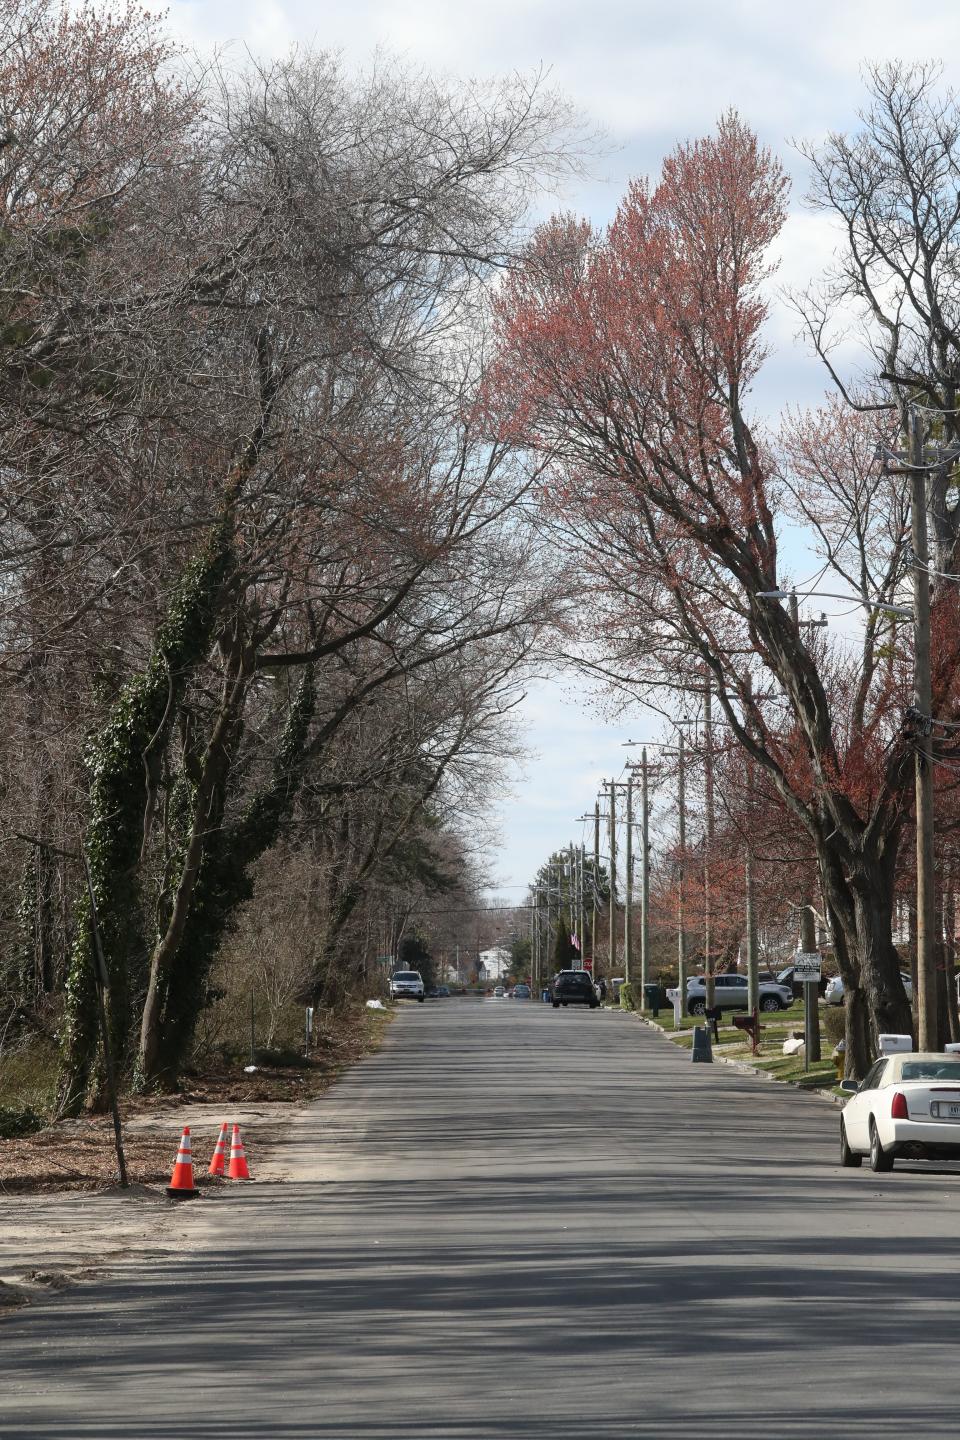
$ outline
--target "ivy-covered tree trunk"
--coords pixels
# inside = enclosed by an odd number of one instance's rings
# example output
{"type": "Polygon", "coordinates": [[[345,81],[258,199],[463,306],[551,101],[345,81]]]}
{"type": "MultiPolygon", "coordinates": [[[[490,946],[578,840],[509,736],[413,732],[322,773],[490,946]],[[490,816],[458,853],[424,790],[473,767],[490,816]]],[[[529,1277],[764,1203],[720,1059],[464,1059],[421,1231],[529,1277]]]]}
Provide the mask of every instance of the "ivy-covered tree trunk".
{"type": "Polygon", "coordinates": [[[17,915],[20,954],[18,996],[20,1004],[27,1010],[33,1010],[42,999],[53,991],[55,983],[55,948],[52,893],[55,877],[55,867],[49,845],[38,844],[31,849],[22,874],[17,915]]]}
{"type": "MultiPolygon", "coordinates": [[[[208,654],[215,631],[221,592],[230,564],[230,547],[224,526],[188,567],[172,597],[146,669],[125,686],[102,732],[89,743],[86,759],[90,782],[90,817],[84,842],[89,862],[108,977],[107,1014],[115,1063],[119,1072],[126,1063],[130,1025],[130,961],[144,947],[139,869],[145,829],[152,813],[151,773],[169,738],[189,674],[208,654]]],[[[96,1108],[103,1100],[97,1080],[98,1043],[93,944],[89,898],[84,886],[78,903],[76,934],[66,982],[66,1011],[59,1093],[60,1113],[76,1115],[86,1099],[96,1108]]]]}
{"type": "Polygon", "coordinates": [[[235,826],[223,826],[223,812],[230,779],[229,766],[221,764],[201,812],[195,814],[169,924],[155,947],[151,972],[151,990],[144,1012],[137,1075],[141,1088],[175,1089],[183,1064],[190,1053],[211,965],[236,909],[251,896],[250,866],[276,842],[282,821],[290,814],[300,783],[308,733],[316,702],[312,670],[306,671],[301,680],[274,760],[269,784],[253,798],[235,826]]]}

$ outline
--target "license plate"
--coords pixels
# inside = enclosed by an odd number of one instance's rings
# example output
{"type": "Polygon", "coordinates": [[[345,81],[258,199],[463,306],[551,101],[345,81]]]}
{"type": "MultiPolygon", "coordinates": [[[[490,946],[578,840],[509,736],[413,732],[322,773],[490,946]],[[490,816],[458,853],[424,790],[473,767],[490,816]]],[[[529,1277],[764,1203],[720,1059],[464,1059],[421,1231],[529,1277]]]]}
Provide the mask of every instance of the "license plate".
{"type": "Polygon", "coordinates": [[[940,1119],[955,1120],[960,1121],[960,1102],[931,1102],[931,1115],[940,1119]]]}

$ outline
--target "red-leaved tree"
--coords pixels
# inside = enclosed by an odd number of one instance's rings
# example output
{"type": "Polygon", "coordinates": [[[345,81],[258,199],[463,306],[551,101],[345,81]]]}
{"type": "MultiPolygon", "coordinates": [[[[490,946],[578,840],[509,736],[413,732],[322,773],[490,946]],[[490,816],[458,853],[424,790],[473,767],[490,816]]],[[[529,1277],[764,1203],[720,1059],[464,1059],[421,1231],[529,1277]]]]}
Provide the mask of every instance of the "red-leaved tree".
{"type": "MultiPolygon", "coordinates": [[[[747,411],[749,390],[765,358],[764,327],[771,246],[784,223],[787,183],[779,163],[733,113],[723,116],[714,135],[674,150],[656,187],[634,182],[605,234],[569,218],[554,219],[535,235],[525,265],[504,289],[498,307],[499,359],[487,396],[493,426],[550,456],[543,498],[545,519],[576,556],[591,594],[596,662],[621,685],[688,687],[692,669],[710,680],[726,724],[813,848],[847,994],[849,1072],[861,1074],[871,1051],[871,1032],[912,1028],[892,936],[893,885],[901,832],[909,811],[914,756],[900,719],[909,700],[910,655],[891,615],[874,607],[855,646],[798,626],[788,608],[762,595],[784,582],[776,517],[789,505],[804,520],[831,564],[873,605],[892,599],[903,579],[902,517],[874,461],[876,445],[896,438],[897,416],[886,409],[795,418],[777,449],[763,440],[747,411]]],[[[935,700],[943,716],[955,707],[960,649],[955,587],[943,586],[935,603],[935,700]]]]}

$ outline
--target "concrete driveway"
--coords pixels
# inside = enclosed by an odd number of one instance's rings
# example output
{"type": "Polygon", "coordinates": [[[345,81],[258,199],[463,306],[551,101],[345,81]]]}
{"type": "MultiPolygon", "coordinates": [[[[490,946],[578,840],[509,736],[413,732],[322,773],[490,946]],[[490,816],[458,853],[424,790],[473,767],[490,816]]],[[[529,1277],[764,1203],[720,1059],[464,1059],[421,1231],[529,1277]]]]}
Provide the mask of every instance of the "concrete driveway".
{"type": "Polygon", "coordinates": [[[722,1066],[702,1067],[627,1016],[511,1001],[451,1001],[411,1007],[399,1016],[384,1047],[297,1120],[273,1177],[207,1206],[190,1251],[141,1265],[0,1322],[0,1436],[67,1437],[394,1440],[602,1440],[606,1437],[754,1437],[758,1440],[954,1436],[958,1421],[960,1174],[928,1171],[844,1172],[836,1165],[837,1111],[822,1102],[722,1066]]]}

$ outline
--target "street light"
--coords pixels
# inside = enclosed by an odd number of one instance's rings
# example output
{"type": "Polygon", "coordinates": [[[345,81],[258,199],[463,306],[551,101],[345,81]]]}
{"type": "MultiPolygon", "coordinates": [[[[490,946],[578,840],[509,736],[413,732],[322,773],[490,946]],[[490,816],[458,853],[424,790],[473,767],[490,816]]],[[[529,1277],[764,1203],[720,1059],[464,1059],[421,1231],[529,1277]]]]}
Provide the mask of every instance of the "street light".
{"type": "Polygon", "coordinates": [[[897,605],[884,602],[870,602],[857,597],[829,592],[799,592],[774,589],[766,591],[756,592],[757,598],[772,599],[786,599],[829,598],[860,605],[865,608],[879,610],[913,620],[914,612],[912,607],[897,605]]]}

